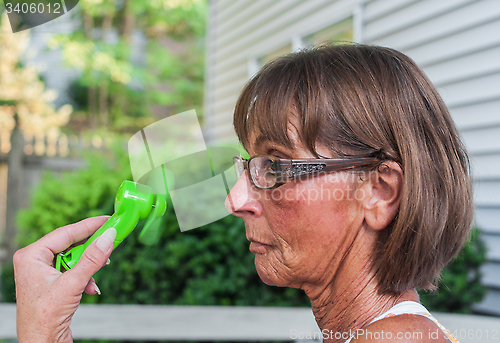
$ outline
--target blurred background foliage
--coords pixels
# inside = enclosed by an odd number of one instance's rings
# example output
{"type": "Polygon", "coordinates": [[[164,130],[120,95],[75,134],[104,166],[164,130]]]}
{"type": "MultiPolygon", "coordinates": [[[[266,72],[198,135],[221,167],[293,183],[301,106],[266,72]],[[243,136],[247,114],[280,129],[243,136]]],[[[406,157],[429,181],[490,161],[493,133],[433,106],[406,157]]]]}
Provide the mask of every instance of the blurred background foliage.
{"type": "MultiPolygon", "coordinates": [[[[45,134],[50,135],[57,135],[60,127],[66,125],[73,108],[68,104],[56,109],[52,103],[57,96],[57,92],[46,89],[37,66],[24,64],[22,58],[28,48],[30,37],[28,31],[23,31],[16,34],[1,34],[9,29],[8,15],[0,10],[0,134],[9,136],[10,132],[16,127],[31,135],[45,134]]],[[[2,153],[5,148],[1,146],[2,153]]]]}
{"type": "MultiPolygon", "coordinates": [[[[165,214],[162,219],[162,233],[160,241],[156,245],[147,246],[137,242],[143,223],[139,224],[129,237],[113,252],[110,265],[98,272],[95,278],[104,296],[84,296],[83,303],[149,304],[296,306],[306,306],[310,303],[301,290],[269,287],[260,280],[253,264],[253,255],[249,252],[242,218],[229,216],[206,226],[185,232],[180,231],[171,202],[165,214]]],[[[119,149],[111,154],[91,154],[87,156],[88,168],[56,177],[52,174],[46,174],[33,196],[31,208],[21,212],[19,219],[20,232],[19,243],[22,247],[31,243],[55,228],[93,216],[113,213],[114,198],[121,182],[131,177],[127,156],[119,149]]],[[[14,301],[13,277],[11,268],[4,268],[2,289],[4,301],[14,301]]]]}
{"type": "Polygon", "coordinates": [[[103,129],[121,132],[134,132],[154,121],[170,115],[195,108],[201,119],[203,97],[204,33],[206,23],[207,5],[206,0],[160,0],[150,1],[80,0],[79,10],[75,14],[80,27],[70,34],[55,34],[49,42],[49,49],[60,49],[66,66],[77,69],[81,76],[72,82],[71,91],[76,107],[67,128],[73,131],[103,129]]]}
{"type": "Polygon", "coordinates": [[[481,279],[480,266],[486,262],[486,248],[482,240],[479,229],[474,227],[471,232],[470,240],[466,244],[457,258],[444,269],[438,284],[439,288],[437,292],[420,292],[420,299],[423,305],[429,309],[441,312],[460,313],[472,313],[471,305],[481,300],[485,294],[486,288],[480,283],[481,279]]]}

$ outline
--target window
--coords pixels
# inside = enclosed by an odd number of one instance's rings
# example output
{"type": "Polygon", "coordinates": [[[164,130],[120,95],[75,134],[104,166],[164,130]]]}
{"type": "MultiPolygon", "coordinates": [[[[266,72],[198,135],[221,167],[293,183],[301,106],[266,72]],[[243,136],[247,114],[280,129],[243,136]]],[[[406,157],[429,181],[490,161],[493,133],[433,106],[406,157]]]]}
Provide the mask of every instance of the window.
{"type": "Polygon", "coordinates": [[[284,55],[288,54],[292,52],[292,48],[291,43],[284,46],[265,55],[258,59],[258,63],[261,67],[274,59],[275,59],[283,55],[284,55]]]}
{"type": "Polygon", "coordinates": [[[306,47],[317,46],[324,44],[332,44],[343,42],[353,42],[353,19],[354,18],[350,17],[343,20],[307,36],[303,38],[304,44],[306,47]]]}
{"type": "Polygon", "coordinates": [[[279,57],[290,53],[295,50],[308,47],[318,46],[324,44],[331,44],[351,42],[354,40],[353,33],[353,17],[351,16],[306,36],[300,37],[298,36],[289,43],[260,57],[251,59],[248,62],[248,76],[251,77],[257,73],[262,66],[279,57]]]}
{"type": "Polygon", "coordinates": [[[288,54],[292,52],[292,44],[290,43],[269,53],[259,58],[255,58],[248,61],[248,74],[249,78],[256,74],[264,65],[273,60],[283,55],[288,54]]]}

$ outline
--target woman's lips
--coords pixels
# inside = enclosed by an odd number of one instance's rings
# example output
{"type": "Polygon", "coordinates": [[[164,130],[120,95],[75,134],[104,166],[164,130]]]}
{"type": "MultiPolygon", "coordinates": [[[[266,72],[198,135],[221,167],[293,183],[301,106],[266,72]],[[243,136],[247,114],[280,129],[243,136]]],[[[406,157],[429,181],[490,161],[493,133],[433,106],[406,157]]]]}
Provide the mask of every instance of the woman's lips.
{"type": "Polygon", "coordinates": [[[252,253],[257,254],[262,254],[266,253],[269,247],[270,246],[256,241],[252,241],[251,239],[249,249],[252,253]]]}

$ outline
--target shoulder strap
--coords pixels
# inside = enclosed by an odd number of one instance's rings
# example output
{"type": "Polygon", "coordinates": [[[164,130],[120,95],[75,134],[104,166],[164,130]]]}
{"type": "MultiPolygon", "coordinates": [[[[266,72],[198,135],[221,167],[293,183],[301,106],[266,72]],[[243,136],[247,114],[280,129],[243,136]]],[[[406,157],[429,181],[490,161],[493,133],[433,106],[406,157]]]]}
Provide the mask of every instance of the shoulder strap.
{"type": "Polygon", "coordinates": [[[419,303],[411,301],[405,301],[395,305],[388,311],[372,320],[370,324],[379,320],[390,317],[407,314],[418,315],[424,316],[434,322],[438,327],[444,334],[452,343],[459,343],[459,341],[452,335],[450,331],[445,328],[436,318],[432,316],[428,310],[422,305],[419,303]]]}
{"type": "MultiPolygon", "coordinates": [[[[452,343],[459,343],[459,341],[452,335],[450,331],[445,328],[442,324],[437,321],[424,306],[419,303],[412,301],[406,301],[399,303],[394,306],[386,312],[372,320],[368,325],[385,318],[392,317],[405,314],[420,315],[426,317],[435,323],[438,327],[452,343]]],[[[345,343],[350,343],[353,337],[352,335],[345,343]]]]}

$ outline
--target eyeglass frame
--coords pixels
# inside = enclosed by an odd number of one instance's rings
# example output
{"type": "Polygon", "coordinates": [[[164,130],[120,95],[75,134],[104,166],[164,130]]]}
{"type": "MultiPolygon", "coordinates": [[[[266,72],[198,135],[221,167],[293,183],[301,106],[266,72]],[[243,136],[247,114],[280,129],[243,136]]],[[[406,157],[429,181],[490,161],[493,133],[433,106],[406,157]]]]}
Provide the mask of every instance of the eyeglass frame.
{"type": "Polygon", "coordinates": [[[379,165],[384,160],[374,157],[339,158],[329,159],[318,159],[314,158],[302,159],[284,159],[269,155],[255,155],[247,159],[237,156],[233,156],[233,162],[235,166],[240,162],[243,166],[243,170],[236,169],[238,180],[246,169],[251,182],[256,188],[264,190],[277,188],[297,178],[320,172],[331,172],[347,170],[360,167],[373,166],[379,165]],[[260,187],[255,181],[249,170],[249,166],[252,160],[258,157],[269,158],[276,167],[276,172],[282,174],[276,177],[275,185],[268,187],[260,187]],[[286,178],[286,182],[282,180],[286,178]]]}

